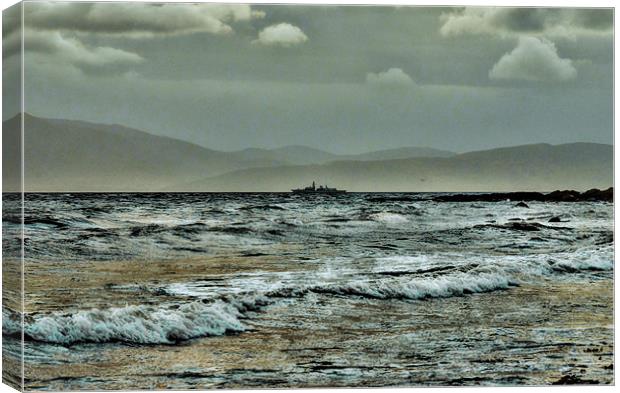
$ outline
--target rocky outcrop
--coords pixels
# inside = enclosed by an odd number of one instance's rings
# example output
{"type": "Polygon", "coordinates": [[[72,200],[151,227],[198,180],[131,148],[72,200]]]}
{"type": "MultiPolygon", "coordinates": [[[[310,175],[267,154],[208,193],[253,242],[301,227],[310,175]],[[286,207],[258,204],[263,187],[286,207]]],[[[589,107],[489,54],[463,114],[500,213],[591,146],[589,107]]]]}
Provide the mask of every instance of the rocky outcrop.
{"type": "Polygon", "coordinates": [[[581,194],[581,198],[585,200],[600,200],[613,202],[613,187],[609,188],[605,190],[591,189],[581,194]]]}
{"type": "MultiPolygon", "coordinates": [[[[591,189],[582,193],[574,190],[557,190],[550,193],[528,192],[489,193],[485,194],[462,194],[444,195],[436,197],[432,200],[440,202],[487,202],[510,201],[516,201],[565,202],[600,201],[613,202],[613,187],[603,190],[595,189],[591,189]]],[[[521,207],[521,204],[516,205],[521,207]]]]}

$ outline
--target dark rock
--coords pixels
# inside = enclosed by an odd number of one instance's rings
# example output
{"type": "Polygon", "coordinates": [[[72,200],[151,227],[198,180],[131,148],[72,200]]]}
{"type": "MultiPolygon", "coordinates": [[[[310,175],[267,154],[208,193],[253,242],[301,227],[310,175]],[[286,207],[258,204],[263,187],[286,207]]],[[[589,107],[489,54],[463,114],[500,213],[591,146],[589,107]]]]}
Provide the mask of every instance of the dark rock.
{"type": "Polygon", "coordinates": [[[578,201],[580,196],[580,192],[573,190],[564,190],[562,191],[558,190],[550,193],[545,196],[547,201],[564,202],[569,202],[578,201]]]}
{"type": "Polygon", "coordinates": [[[535,223],[516,222],[512,222],[510,223],[505,225],[507,228],[515,230],[524,231],[539,231],[542,226],[542,225],[535,223]]]}
{"type": "Polygon", "coordinates": [[[594,188],[586,191],[582,194],[584,198],[585,197],[595,197],[601,194],[602,191],[596,188],[594,188]]]}
{"type": "Polygon", "coordinates": [[[595,380],[583,379],[578,376],[569,374],[562,376],[561,378],[551,384],[554,385],[577,385],[596,384],[600,384],[600,382],[595,380]]]}
{"type": "Polygon", "coordinates": [[[525,202],[519,202],[519,203],[514,206],[516,207],[529,208],[529,204],[528,206],[525,202]]]}
{"type": "Polygon", "coordinates": [[[492,228],[513,230],[522,231],[540,231],[544,226],[538,223],[528,223],[520,221],[515,222],[513,221],[502,225],[498,224],[491,223],[487,224],[482,224],[474,225],[473,228],[479,229],[483,229],[492,228]]]}
{"type": "Polygon", "coordinates": [[[557,190],[547,194],[536,192],[518,192],[498,193],[476,194],[457,194],[437,196],[431,200],[439,202],[493,202],[517,200],[522,201],[515,206],[524,207],[528,207],[524,201],[559,202],[603,201],[609,202],[613,202],[613,186],[605,190],[592,189],[581,193],[574,190],[557,190]]]}
{"type": "Polygon", "coordinates": [[[562,222],[559,216],[555,216],[551,218],[547,221],[550,223],[555,223],[562,222]]]}
{"type": "Polygon", "coordinates": [[[588,190],[581,194],[581,198],[584,200],[601,201],[606,201],[613,202],[613,188],[611,187],[605,190],[593,189],[588,190]]]}

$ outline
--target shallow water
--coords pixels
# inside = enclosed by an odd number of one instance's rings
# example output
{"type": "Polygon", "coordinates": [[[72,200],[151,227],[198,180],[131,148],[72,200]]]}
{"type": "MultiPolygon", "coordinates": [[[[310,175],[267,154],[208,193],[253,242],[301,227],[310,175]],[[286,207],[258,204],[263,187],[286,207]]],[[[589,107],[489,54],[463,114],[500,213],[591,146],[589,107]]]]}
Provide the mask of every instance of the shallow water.
{"type": "MultiPolygon", "coordinates": [[[[355,194],[309,197],[282,194],[27,194],[25,210],[25,337],[26,386],[30,389],[75,389],[255,387],[548,384],[567,374],[600,384],[613,381],[613,204],[598,202],[568,203],[529,203],[529,208],[515,207],[516,201],[493,203],[435,203],[431,194],[355,194]],[[551,217],[561,217],[561,223],[548,222],[551,217]]],[[[18,201],[5,193],[3,217],[5,280],[18,277],[20,265],[9,257],[18,253],[21,218],[12,209],[18,201]]],[[[19,360],[19,315],[9,301],[3,311],[4,353],[9,365],[19,360]]]]}

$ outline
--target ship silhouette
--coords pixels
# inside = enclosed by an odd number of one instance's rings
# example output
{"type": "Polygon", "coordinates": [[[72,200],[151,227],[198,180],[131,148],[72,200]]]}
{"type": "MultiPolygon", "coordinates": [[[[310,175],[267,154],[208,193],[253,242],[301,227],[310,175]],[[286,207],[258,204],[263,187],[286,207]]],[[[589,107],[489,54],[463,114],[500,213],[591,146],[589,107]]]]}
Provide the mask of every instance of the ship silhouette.
{"type": "Polygon", "coordinates": [[[316,187],[315,183],[313,180],[312,185],[304,188],[292,189],[292,193],[297,194],[339,194],[346,193],[346,190],[340,190],[336,188],[329,188],[327,185],[323,186],[316,187]]]}

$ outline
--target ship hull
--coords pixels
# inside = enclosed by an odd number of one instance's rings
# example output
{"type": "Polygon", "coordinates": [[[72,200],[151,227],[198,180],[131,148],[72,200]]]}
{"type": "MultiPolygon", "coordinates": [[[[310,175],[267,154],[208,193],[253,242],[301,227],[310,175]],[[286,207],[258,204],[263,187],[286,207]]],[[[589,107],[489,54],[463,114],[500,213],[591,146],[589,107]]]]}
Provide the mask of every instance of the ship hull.
{"type": "Polygon", "coordinates": [[[314,195],[318,194],[323,195],[340,194],[343,194],[347,192],[346,190],[324,191],[316,191],[296,190],[292,190],[290,191],[294,194],[310,194],[314,195]]]}

